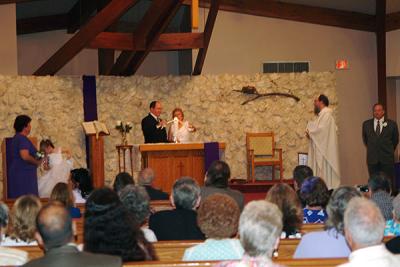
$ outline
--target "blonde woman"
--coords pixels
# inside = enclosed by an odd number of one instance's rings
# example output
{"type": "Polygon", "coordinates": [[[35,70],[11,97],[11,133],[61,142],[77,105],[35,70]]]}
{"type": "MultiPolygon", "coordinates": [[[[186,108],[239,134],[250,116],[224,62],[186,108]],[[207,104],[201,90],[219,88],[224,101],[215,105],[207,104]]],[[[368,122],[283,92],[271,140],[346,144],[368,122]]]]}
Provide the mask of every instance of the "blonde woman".
{"type": "Polygon", "coordinates": [[[190,133],[196,131],[196,128],[187,121],[184,120],[184,114],[182,109],[180,108],[175,108],[172,112],[172,118],[174,119],[173,123],[169,129],[168,135],[168,139],[170,142],[181,143],[185,143],[190,141],[190,133]]]}
{"type": "Polygon", "coordinates": [[[11,211],[10,218],[9,229],[8,234],[2,242],[2,246],[36,246],[37,244],[34,237],[36,230],[36,217],[41,207],[41,202],[36,196],[32,195],[26,195],[18,198],[15,203],[11,211]]]}

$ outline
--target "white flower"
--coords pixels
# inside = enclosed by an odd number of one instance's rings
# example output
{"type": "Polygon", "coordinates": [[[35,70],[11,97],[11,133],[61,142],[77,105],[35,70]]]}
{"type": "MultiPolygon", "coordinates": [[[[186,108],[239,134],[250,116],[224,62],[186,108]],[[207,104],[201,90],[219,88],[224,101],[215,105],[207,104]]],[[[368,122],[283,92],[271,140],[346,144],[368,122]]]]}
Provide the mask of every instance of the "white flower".
{"type": "Polygon", "coordinates": [[[387,122],[385,122],[381,125],[384,127],[388,126],[387,125],[387,122]]]}

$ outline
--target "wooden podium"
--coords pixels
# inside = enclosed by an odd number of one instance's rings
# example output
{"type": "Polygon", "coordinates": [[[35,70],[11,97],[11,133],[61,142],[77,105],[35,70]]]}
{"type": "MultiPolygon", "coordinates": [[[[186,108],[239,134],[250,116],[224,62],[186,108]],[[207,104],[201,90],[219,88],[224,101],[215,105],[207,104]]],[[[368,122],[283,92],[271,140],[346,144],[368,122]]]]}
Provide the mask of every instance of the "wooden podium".
{"type": "Polygon", "coordinates": [[[93,184],[95,188],[103,187],[105,178],[104,159],[104,135],[100,134],[97,139],[96,134],[91,134],[87,136],[89,140],[89,167],[91,171],[93,184]]]}
{"type": "MultiPolygon", "coordinates": [[[[162,190],[165,192],[170,192],[175,180],[183,176],[189,176],[195,179],[200,185],[204,184],[205,169],[204,158],[204,143],[168,144],[164,143],[162,144],[147,144],[139,145],[139,150],[142,156],[142,168],[151,167],[155,172],[155,178],[153,182],[153,186],[162,190]]],[[[219,143],[219,147],[220,151],[225,149],[225,143],[219,143]]]]}

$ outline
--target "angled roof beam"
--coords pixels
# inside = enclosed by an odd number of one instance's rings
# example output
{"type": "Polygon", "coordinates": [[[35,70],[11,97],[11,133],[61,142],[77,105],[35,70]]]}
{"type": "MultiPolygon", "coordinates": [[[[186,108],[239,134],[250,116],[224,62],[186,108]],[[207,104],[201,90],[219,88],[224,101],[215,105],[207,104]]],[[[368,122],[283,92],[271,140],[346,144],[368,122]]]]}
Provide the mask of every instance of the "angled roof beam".
{"type": "MultiPolygon", "coordinates": [[[[220,0],[220,10],[259,16],[281,19],[331,26],[351,29],[363,31],[375,32],[376,25],[375,22],[375,17],[376,16],[357,12],[346,11],[328,8],[317,7],[267,0],[220,0]]],[[[209,8],[211,0],[200,0],[200,6],[209,8]]],[[[191,0],[185,0],[184,4],[191,5],[191,0]]]]}
{"type": "Polygon", "coordinates": [[[131,7],[136,4],[137,0],[113,0],[95,16],[78,32],[51,57],[33,74],[36,75],[53,75],[59,71],[64,66],[89,43],[93,39],[101,32],[108,28],[112,24],[131,7]]]}
{"type": "Polygon", "coordinates": [[[196,61],[195,66],[193,71],[193,75],[200,75],[202,71],[208,48],[211,38],[216,19],[218,12],[220,4],[220,0],[213,0],[208,15],[206,24],[204,30],[204,47],[199,50],[196,61]]]}
{"type": "Polygon", "coordinates": [[[111,71],[110,75],[130,75],[135,73],[148,54],[152,49],[152,47],[160,35],[165,29],[182,4],[183,0],[154,0],[133,35],[135,36],[136,44],[139,47],[144,47],[144,50],[135,52],[129,51],[123,51],[118,58],[111,71]]]}

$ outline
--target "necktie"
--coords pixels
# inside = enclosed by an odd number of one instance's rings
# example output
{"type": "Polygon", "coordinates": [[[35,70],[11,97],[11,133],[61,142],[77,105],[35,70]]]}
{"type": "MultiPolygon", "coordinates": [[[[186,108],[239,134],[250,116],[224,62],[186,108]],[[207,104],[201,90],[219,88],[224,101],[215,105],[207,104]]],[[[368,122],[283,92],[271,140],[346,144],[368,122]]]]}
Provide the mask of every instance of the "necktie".
{"type": "Polygon", "coordinates": [[[378,136],[380,135],[380,127],[381,129],[380,125],[380,121],[378,119],[376,129],[375,131],[378,136]]]}

